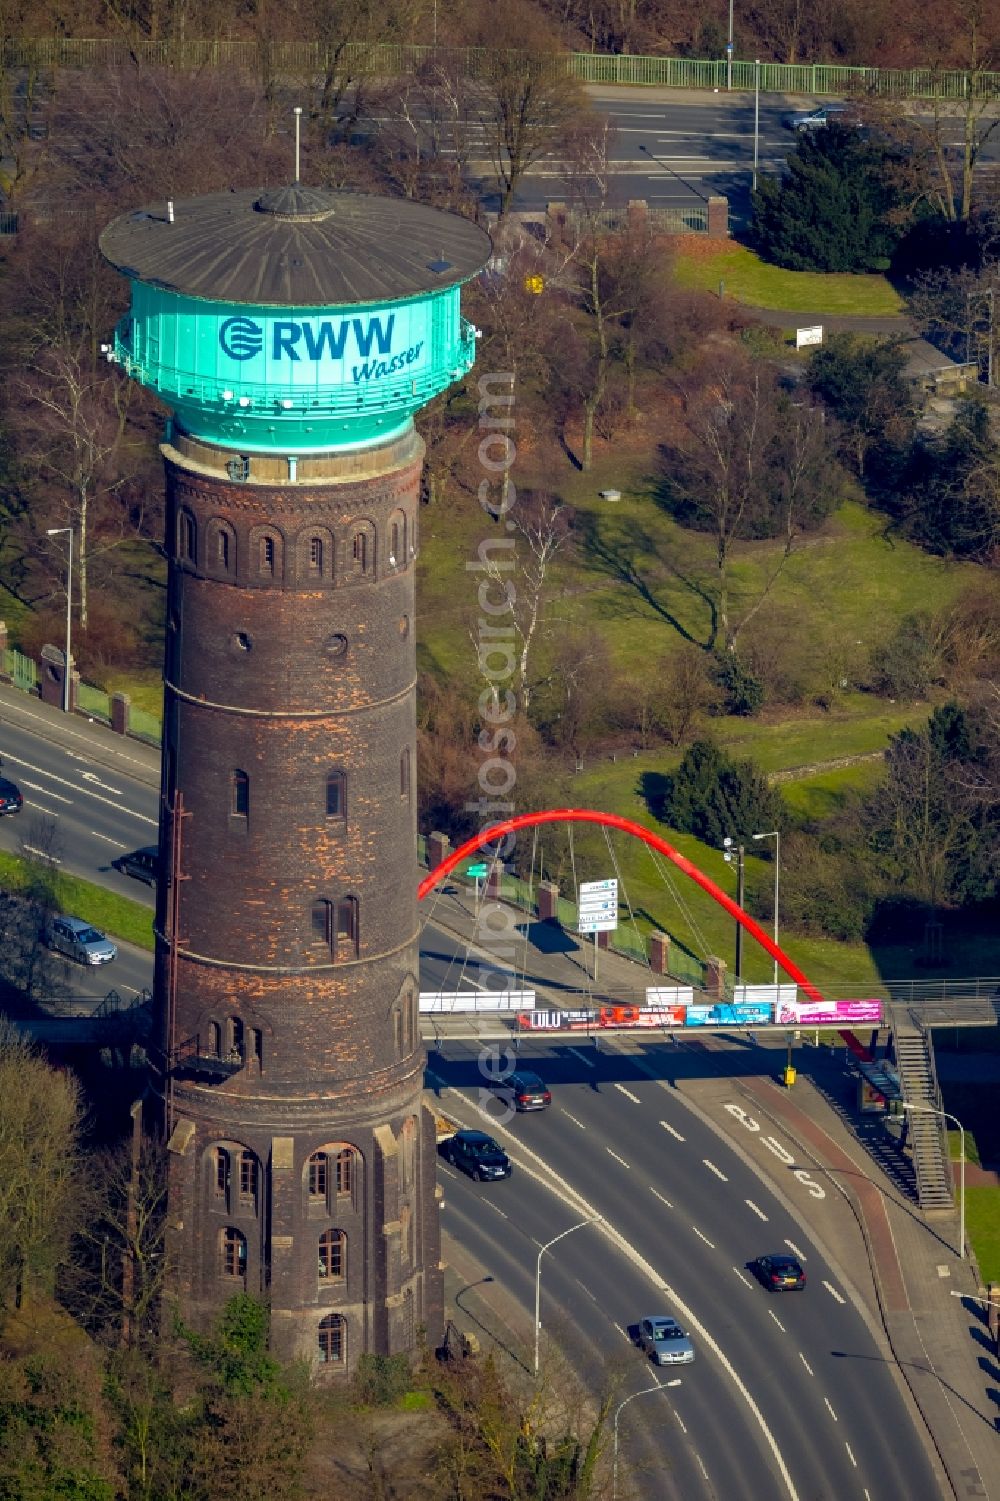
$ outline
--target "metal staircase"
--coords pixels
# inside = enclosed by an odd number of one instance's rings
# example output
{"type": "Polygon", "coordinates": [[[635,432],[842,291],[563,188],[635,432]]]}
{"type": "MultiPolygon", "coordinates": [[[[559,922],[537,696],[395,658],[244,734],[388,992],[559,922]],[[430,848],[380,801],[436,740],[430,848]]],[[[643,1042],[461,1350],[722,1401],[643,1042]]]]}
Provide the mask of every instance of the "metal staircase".
{"type": "Polygon", "coordinates": [[[941,1102],[933,1059],[933,1049],[929,1031],[916,1025],[904,1007],[892,1007],[892,1016],[897,1066],[904,1100],[915,1108],[909,1112],[909,1136],[920,1208],[925,1211],[942,1210],[952,1211],[954,1207],[954,1189],[943,1119],[931,1111],[940,1111],[941,1102]]]}

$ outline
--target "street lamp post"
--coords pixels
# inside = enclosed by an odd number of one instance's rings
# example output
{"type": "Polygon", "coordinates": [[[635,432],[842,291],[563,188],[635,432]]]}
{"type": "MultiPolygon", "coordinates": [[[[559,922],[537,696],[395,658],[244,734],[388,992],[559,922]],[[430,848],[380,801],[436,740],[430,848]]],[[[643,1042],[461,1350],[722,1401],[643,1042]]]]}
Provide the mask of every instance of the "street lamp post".
{"type": "MultiPolygon", "coordinates": [[[[776,830],[765,833],[759,833],[751,835],[754,841],[773,838],[775,842],[775,854],[774,911],[773,934],[775,946],[778,947],[779,927],[780,860],[780,831],[776,830]]],[[[777,958],[774,959],[774,985],[778,985],[779,969],[777,958]]]]}
{"type": "MultiPolygon", "coordinates": [[[[724,857],[727,863],[731,863],[736,858],[737,880],[737,905],[742,909],[744,905],[745,883],[744,859],[745,855],[744,845],[727,836],[723,839],[724,857]]],[[[735,967],[735,981],[742,982],[743,942],[743,926],[738,920],[736,926],[735,967]]]]}
{"type": "Polygon", "coordinates": [[[960,1132],[960,1170],[959,1203],[960,1226],[959,1237],[959,1256],[965,1260],[965,1135],[964,1129],[956,1117],[948,1112],[930,1106],[901,1101],[902,1108],[906,1111],[929,1113],[953,1122],[960,1132]]]}
{"type": "Polygon", "coordinates": [[[67,568],[65,650],[63,692],[63,711],[68,713],[70,709],[71,638],[72,602],[73,537],[74,533],[73,527],[47,528],[47,536],[67,534],[69,539],[67,568]]]}
{"type": "Polygon", "coordinates": [[[536,1266],[535,1311],[534,1366],[534,1376],[538,1377],[539,1367],[540,1313],[540,1282],[542,1255],[559,1241],[575,1231],[600,1221],[603,1217],[598,1215],[586,1218],[564,1230],[542,1246],[538,1253],[536,1266]]]}
{"type": "Polygon", "coordinates": [[[752,190],[756,191],[757,187],[759,156],[759,108],[760,86],[760,61],[758,57],[754,62],[754,137],[752,183],[752,190]]]}
{"type": "Polygon", "coordinates": [[[734,46],[734,17],[733,12],[734,0],[729,0],[728,13],[728,38],[726,50],[727,60],[727,90],[732,90],[732,70],[734,46]]]}
{"type": "Polygon", "coordinates": [[[612,1488],[612,1501],[616,1501],[618,1472],[619,1444],[618,1425],[621,1412],[628,1403],[638,1397],[656,1392],[664,1391],[669,1387],[676,1387],[682,1384],[679,1377],[665,1383],[658,1382],[654,1385],[632,1394],[619,1405],[615,1413],[613,1423],[613,1465],[612,1488]]]}

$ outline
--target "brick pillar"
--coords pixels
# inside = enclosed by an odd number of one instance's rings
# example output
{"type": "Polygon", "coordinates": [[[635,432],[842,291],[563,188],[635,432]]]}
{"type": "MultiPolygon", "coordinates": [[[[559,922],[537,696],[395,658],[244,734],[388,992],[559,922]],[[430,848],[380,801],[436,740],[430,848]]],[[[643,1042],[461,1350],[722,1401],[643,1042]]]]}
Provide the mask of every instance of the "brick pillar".
{"type": "Polygon", "coordinates": [[[490,862],[489,871],[486,881],[485,895],[489,898],[497,900],[501,898],[501,885],[504,872],[503,864],[499,862],[490,862]]]}
{"type": "Polygon", "coordinates": [[[649,961],[652,972],[656,974],[665,975],[669,973],[670,940],[668,935],[658,930],[650,934],[649,945],[649,961]]]}
{"type": "Polygon", "coordinates": [[[438,832],[433,832],[427,836],[426,844],[428,869],[432,871],[446,858],[450,850],[450,842],[448,836],[438,832]]]}
{"type": "Polygon", "coordinates": [[[114,693],[111,699],[111,723],[113,732],[126,737],[129,731],[130,697],[123,693],[114,693]]]}
{"type": "Polygon", "coordinates": [[[0,653],[8,649],[8,629],[5,621],[0,620],[0,653]]]}
{"type": "Polygon", "coordinates": [[[608,950],[610,941],[610,931],[601,931],[596,934],[598,950],[608,950]]]}
{"type": "Polygon", "coordinates": [[[995,1350],[1000,1354],[1000,1283],[992,1282],[987,1285],[986,1294],[988,1300],[987,1309],[988,1327],[993,1337],[995,1350]]]}
{"type": "Polygon", "coordinates": [[[627,221],[630,229],[641,229],[645,227],[648,221],[648,205],[646,199],[629,199],[627,206],[627,221]]]}
{"type": "Polygon", "coordinates": [[[562,240],[566,228],[567,211],[565,202],[555,202],[546,203],[546,229],[550,238],[556,241],[562,240]]]}
{"type": "MultiPolygon", "coordinates": [[[[58,708],[62,708],[65,664],[64,651],[60,648],[46,643],[41,649],[41,667],[39,675],[40,695],[43,702],[58,708]]],[[[70,711],[75,710],[77,697],[78,674],[70,673],[70,711]]]]}
{"type": "Polygon", "coordinates": [[[709,239],[726,239],[729,235],[729,202],[727,196],[709,196],[707,218],[708,224],[707,231],[709,239]]]}
{"type": "Polygon", "coordinates": [[[704,990],[708,995],[720,1000],[724,998],[725,992],[725,980],[727,969],[727,962],[719,957],[711,956],[705,960],[705,969],[704,990]]]}
{"type": "Polygon", "coordinates": [[[542,881],[537,884],[538,904],[538,918],[542,921],[558,922],[558,902],[560,893],[558,884],[550,881],[542,881]]]}

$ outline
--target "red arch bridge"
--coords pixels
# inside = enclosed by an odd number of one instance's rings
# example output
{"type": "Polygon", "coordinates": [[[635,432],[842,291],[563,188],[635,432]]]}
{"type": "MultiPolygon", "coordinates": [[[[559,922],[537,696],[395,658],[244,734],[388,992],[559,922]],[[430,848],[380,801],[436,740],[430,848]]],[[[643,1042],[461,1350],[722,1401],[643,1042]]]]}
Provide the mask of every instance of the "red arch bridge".
{"type": "MultiPolygon", "coordinates": [[[[655,833],[635,821],[619,815],[585,809],[558,809],[521,814],[493,825],[467,840],[451,853],[418,884],[418,898],[422,900],[465,859],[480,850],[522,830],[552,823],[587,823],[621,831],[639,840],[663,856],[704,891],[740,924],[777,963],[816,1006],[824,1006],[823,995],[788,955],[734,900],[692,862],[655,833]]],[[[838,1029],[850,1051],[860,1060],[869,1061],[871,1055],[850,1030],[838,1029]]],[[[799,1025],[830,1025],[808,1014],[799,1025]]]]}

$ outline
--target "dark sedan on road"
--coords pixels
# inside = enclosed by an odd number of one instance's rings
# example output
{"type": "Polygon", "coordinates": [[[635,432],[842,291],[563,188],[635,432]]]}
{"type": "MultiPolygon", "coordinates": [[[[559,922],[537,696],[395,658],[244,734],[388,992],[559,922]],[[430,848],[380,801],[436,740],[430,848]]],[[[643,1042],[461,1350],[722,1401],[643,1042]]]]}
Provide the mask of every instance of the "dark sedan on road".
{"type": "Polygon", "coordinates": [[[786,1290],[803,1290],[806,1284],[806,1276],[803,1268],[797,1259],[786,1254],[759,1256],[754,1264],[757,1274],[768,1289],[773,1291],[786,1290]]]}
{"type": "Polygon", "coordinates": [[[0,777],[0,816],[19,812],[23,804],[23,796],[15,783],[4,777],[0,777]]]}
{"type": "Polygon", "coordinates": [[[496,1141],[486,1133],[473,1130],[461,1130],[444,1143],[442,1151],[446,1160],[470,1174],[473,1178],[480,1181],[501,1179],[510,1176],[512,1167],[508,1156],[496,1141]]]}
{"type": "Polygon", "coordinates": [[[497,1094],[511,1104],[519,1112],[544,1109],[551,1104],[551,1094],[539,1074],[525,1070],[518,1070],[495,1086],[497,1094]]]}
{"type": "Polygon", "coordinates": [[[112,867],[122,873],[152,885],[156,884],[159,862],[159,852],[157,847],[146,847],[115,858],[111,861],[112,867]]]}

